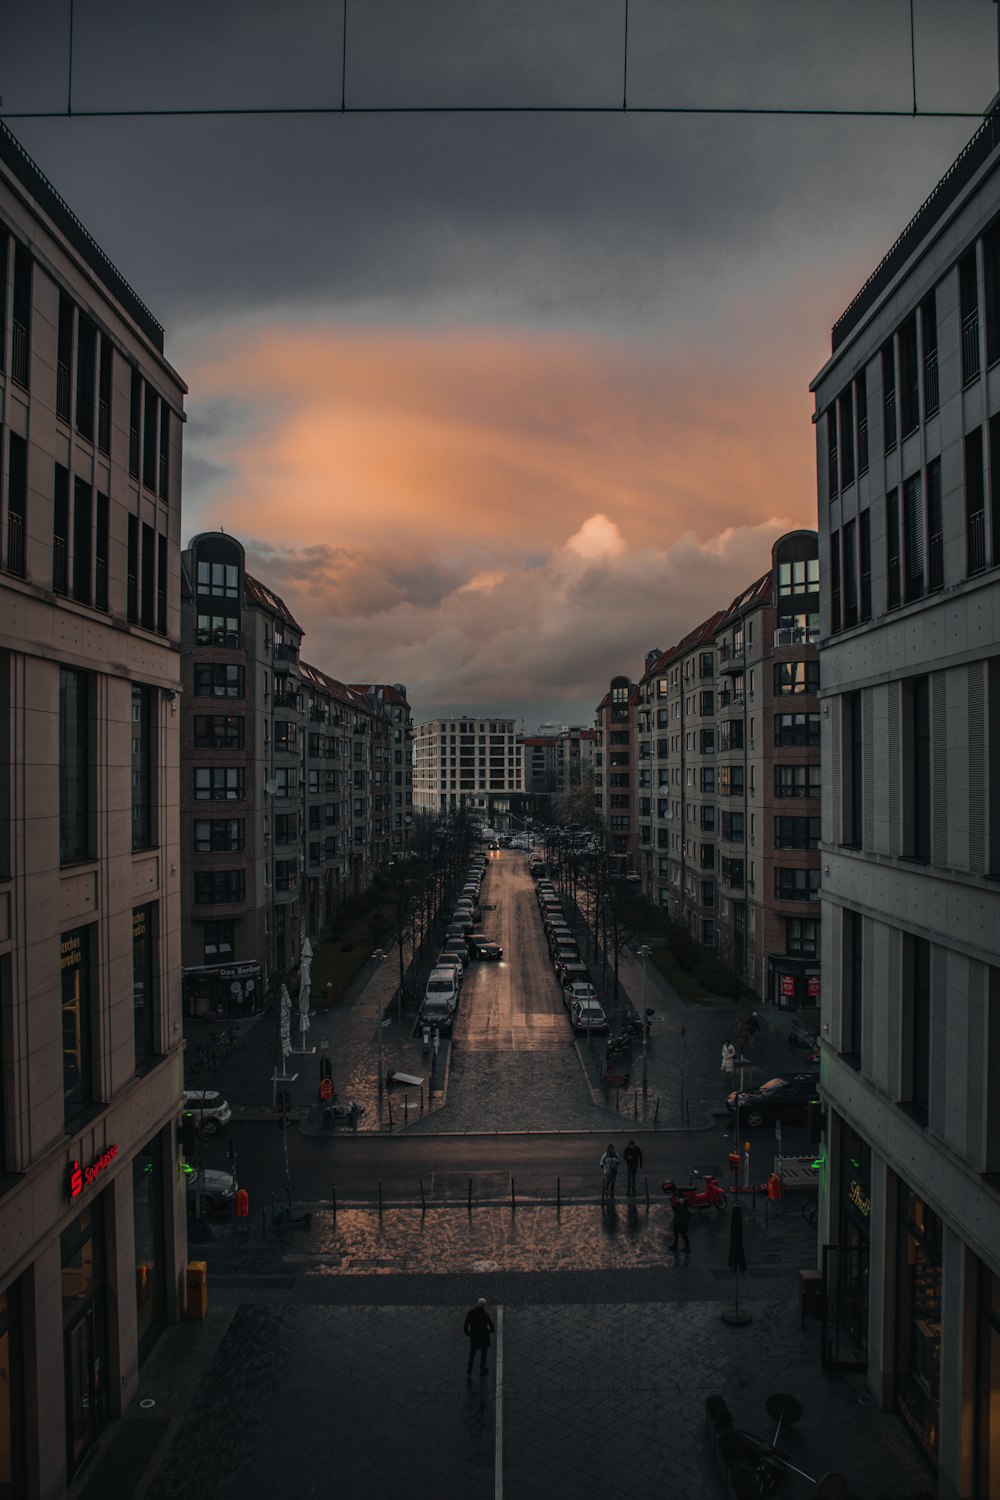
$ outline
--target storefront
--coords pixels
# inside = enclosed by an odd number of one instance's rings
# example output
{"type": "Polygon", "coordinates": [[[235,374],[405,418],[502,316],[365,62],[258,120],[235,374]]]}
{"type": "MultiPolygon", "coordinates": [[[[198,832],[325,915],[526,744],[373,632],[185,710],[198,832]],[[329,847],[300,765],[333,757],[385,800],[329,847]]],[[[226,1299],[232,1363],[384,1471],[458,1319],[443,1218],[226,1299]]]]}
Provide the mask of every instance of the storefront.
{"type": "Polygon", "coordinates": [[[773,954],[768,956],[768,996],[770,1003],[783,1008],[819,1007],[821,992],[820,968],[816,959],[773,954]]]}
{"type": "Polygon", "coordinates": [[[910,1433],[928,1458],[936,1465],[939,1427],[940,1383],[942,1226],[939,1218],[919,1197],[900,1183],[896,1333],[896,1403],[910,1433]]]}
{"type": "Polygon", "coordinates": [[[183,970],[184,1015],[197,1018],[237,1020],[260,1012],[263,1008],[265,996],[262,980],[262,964],[257,961],[232,964],[192,968],[183,970]]]}
{"type": "Polygon", "coordinates": [[[135,1246],[138,1353],[140,1364],[147,1357],[164,1325],[166,1300],[164,1227],[163,1214],[163,1187],[159,1139],[155,1138],[133,1161],[134,1242],[135,1246]]]}
{"type": "Polygon", "coordinates": [[[982,1262],[978,1262],[978,1279],[976,1438],[975,1445],[976,1478],[975,1493],[986,1496],[1000,1492],[1000,1277],[982,1262]]]}
{"type": "Polygon", "coordinates": [[[871,1150],[867,1143],[843,1120],[834,1116],[833,1140],[837,1141],[830,1228],[835,1242],[823,1247],[823,1282],[827,1299],[823,1344],[823,1368],[865,1371],[868,1361],[868,1319],[871,1195],[871,1150]]]}
{"type": "Polygon", "coordinates": [[[62,1287],[68,1475],[72,1478],[96,1441],[108,1418],[108,1337],[103,1204],[98,1196],[61,1235],[62,1287]]]}

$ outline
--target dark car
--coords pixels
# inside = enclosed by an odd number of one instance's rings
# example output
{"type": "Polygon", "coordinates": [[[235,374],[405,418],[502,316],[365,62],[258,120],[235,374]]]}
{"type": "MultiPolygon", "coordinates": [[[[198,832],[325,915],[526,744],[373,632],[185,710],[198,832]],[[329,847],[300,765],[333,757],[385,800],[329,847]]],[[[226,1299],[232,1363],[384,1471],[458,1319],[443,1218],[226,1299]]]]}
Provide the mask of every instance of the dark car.
{"type": "Polygon", "coordinates": [[[472,933],[468,939],[468,945],[474,957],[485,960],[500,960],[503,955],[503,949],[499,944],[481,934],[472,933]]]}
{"type": "Polygon", "coordinates": [[[185,1184],[188,1214],[194,1215],[196,1208],[196,1200],[202,1214],[217,1213],[231,1209],[237,1188],[236,1179],[230,1171],[206,1168],[187,1174],[185,1184]]]}
{"type": "MultiPolygon", "coordinates": [[[[819,1075],[815,1072],[801,1072],[776,1076],[753,1091],[739,1094],[740,1122],[751,1128],[778,1120],[785,1122],[805,1121],[810,1101],[818,1098],[819,1075]]],[[[734,1090],[727,1098],[727,1108],[731,1114],[735,1113],[737,1094],[734,1090]]]]}

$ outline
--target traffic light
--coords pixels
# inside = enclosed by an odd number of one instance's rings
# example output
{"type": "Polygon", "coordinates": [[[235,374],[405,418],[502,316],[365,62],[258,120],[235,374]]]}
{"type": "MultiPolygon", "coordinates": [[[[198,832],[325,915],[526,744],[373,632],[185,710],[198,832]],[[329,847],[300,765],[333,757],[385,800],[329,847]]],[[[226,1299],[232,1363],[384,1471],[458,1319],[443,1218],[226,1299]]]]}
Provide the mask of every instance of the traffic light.
{"type": "Polygon", "coordinates": [[[195,1128],[195,1116],[191,1111],[185,1111],[181,1117],[181,1144],[184,1157],[188,1160],[193,1159],[195,1152],[195,1143],[196,1139],[195,1128]]]}

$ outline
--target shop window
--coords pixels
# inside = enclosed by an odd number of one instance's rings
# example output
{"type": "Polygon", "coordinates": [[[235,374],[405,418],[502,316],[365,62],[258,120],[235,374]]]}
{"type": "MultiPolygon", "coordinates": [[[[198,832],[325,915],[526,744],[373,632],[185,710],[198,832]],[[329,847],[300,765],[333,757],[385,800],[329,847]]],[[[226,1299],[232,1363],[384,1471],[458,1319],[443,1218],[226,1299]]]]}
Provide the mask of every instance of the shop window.
{"type": "Polygon", "coordinates": [[[96,954],[93,950],[92,936],[95,929],[88,926],[62,933],[60,943],[61,998],[63,1041],[63,1072],[64,1118],[69,1121],[93,1100],[93,994],[96,954]]]}
{"type": "Polygon", "coordinates": [[[146,1358],[165,1322],[165,1284],[166,1260],[163,1215],[163,1179],[159,1141],[155,1138],[134,1160],[132,1172],[137,1325],[140,1363],[146,1358]]]}
{"type": "Polygon", "coordinates": [[[936,1214],[901,1184],[901,1198],[897,1307],[897,1407],[910,1432],[929,1459],[937,1461],[940,1377],[942,1225],[936,1214]]]}
{"type": "Polygon", "coordinates": [[[158,690],[147,685],[133,683],[131,691],[131,777],[132,847],[137,850],[156,846],[158,842],[156,795],[156,711],[158,690]]]}
{"type": "Polygon", "coordinates": [[[132,920],[134,1051],[137,1071],[147,1059],[159,1053],[157,1026],[159,965],[158,960],[158,905],[154,902],[133,909],[132,920]]]}
{"type": "Polygon", "coordinates": [[[94,854],[96,774],[93,739],[92,712],[92,679],[89,674],[63,666],[60,670],[59,710],[59,769],[60,863],[65,864],[92,858],[94,854]]]}
{"type": "Polygon", "coordinates": [[[109,1371],[103,1214],[99,1195],[61,1235],[61,1273],[64,1339],[64,1364],[66,1388],[68,1474],[72,1477],[93,1448],[108,1419],[109,1371]]]}

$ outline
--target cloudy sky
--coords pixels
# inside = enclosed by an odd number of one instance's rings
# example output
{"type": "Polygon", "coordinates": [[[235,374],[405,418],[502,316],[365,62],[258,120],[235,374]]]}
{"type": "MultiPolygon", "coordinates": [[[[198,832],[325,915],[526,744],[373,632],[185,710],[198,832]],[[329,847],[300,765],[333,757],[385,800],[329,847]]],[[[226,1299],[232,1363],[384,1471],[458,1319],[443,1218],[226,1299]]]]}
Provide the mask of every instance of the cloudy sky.
{"type": "Polygon", "coordinates": [[[909,0],[629,0],[627,84],[623,76],[624,0],[347,0],[347,69],[343,69],[344,0],[178,0],[157,7],[125,0],[77,2],[71,49],[68,0],[6,6],[0,55],[0,114],[165,327],[167,355],[189,385],[184,470],[184,536],[221,526],[245,542],[253,570],[286,600],[307,631],[306,658],[341,680],[404,682],[417,720],[450,713],[513,713],[529,732],[541,721],[589,723],[612,674],[640,675],[646,650],[670,645],[767,568],[772,540],[789,526],[816,524],[810,381],[829,353],[829,329],[977,126],[974,118],[931,117],[931,112],[980,112],[997,91],[997,8],[992,0],[915,0],[912,59],[909,0]]]}

